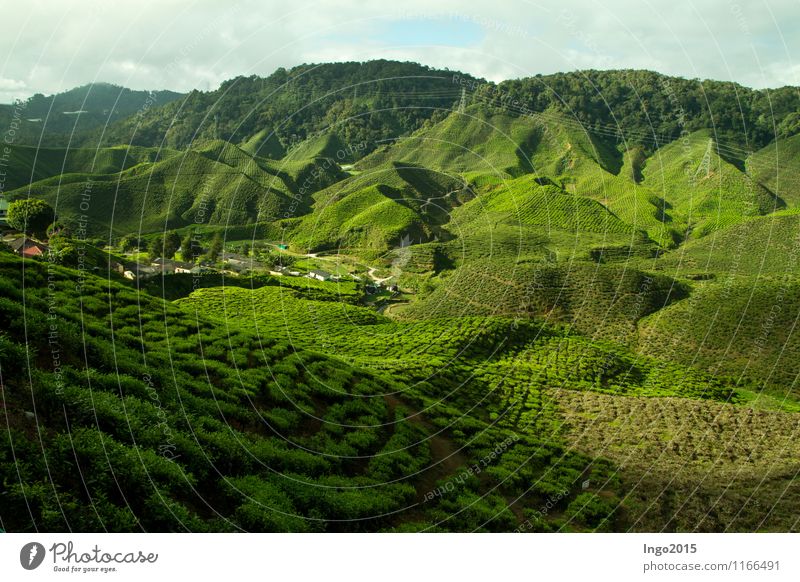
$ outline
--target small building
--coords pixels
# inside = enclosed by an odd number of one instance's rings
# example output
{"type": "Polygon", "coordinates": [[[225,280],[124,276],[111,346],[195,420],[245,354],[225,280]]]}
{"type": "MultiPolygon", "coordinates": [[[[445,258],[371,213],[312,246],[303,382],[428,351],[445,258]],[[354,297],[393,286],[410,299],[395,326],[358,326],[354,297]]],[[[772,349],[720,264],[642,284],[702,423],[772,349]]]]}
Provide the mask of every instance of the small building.
{"type": "Polygon", "coordinates": [[[189,274],[195,266],[194,264],[161,258],[156,258],[150,265],[165,274],[169,273],[184,274],[189,274]]]}
{"type": "Polygon", "coordinates": [[[320,281],[327,281],[331,278],[331,274],[325,271],[321,270],[313,270],[308,273],[308,277],[311,278],[316,279],[320,281]]]}
{"type": "Polygon", "coordinates": [[[45,245],[27,237],[20,237],[9,242],[8,244],[16,254],[28,258],[42,256],[48,249],[47,245],[45,245]]]}
{"type": "Polygon", "coordinates": [[[136,279],[136,275],[133,271],[129,270],[125,270],[122,275],[127,279],[134,280],[136,279]]]}

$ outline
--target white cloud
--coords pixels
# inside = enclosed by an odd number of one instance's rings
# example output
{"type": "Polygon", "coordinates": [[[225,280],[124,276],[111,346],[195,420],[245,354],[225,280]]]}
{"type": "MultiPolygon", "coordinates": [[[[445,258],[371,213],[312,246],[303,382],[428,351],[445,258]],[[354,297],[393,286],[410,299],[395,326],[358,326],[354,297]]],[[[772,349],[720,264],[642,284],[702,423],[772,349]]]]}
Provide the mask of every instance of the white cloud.
{"type": "Polygon", "coordinates": [[[740,0],[646,1],[612,0],[506,1],[406,0],[401,7],[355,0],[324,2],[239,0],[234,2],[161,0],[67,0],[57,3],[40,1],[10,3],[4,10],[5,31],[0,40],[0,100],[37,92],[52,93],[99,79],[137,88],[186,90],[213,87],[223,80],[241,74],[268,74],[279,66],[290,67],[303,62],[356,59],[394,58],[462,70],[493,80],[584,68],[646,68],[683,76],[734,80],[756,87],[798,84],[798,66],[794,60],[800,45],[800,23],[797,0],[765,0],[749,3],[740,0]],[[467,41],[445,46],[397,46],[397,40],[374,33],[395,21],[414,21],[449,22],[449,29],[464,29],[467,41]],[[469,30],[481,31],[470,43],[469,30]]]}
{"type": "Polygon", "coordinates": [[[15,100],[27,97],[31,91],[28,91],[25,81],[5,78],[0,75],[0,102],[11,102],[15,100]]]}

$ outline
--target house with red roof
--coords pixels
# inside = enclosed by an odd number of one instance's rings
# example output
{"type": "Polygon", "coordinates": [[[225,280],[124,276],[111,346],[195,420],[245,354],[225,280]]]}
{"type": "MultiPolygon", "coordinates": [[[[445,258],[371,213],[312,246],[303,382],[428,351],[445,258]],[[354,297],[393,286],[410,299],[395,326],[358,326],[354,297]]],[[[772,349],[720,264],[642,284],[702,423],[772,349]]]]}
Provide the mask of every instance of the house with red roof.
{"type": "Polygon", "coordinates": [[[48,251],[48,246],[44,244],[27,237],[20,237],[9,242],[8,244],[15,253],[23,257],[30,258],[38,257],[43,255],[48,251]]]}

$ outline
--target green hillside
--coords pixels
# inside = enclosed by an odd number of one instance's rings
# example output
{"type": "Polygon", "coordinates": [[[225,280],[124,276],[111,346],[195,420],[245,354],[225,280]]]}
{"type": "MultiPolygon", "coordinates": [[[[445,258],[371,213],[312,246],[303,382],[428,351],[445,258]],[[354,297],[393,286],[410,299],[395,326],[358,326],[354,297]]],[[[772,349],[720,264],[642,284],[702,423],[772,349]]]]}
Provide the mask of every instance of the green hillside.
{"type": "Polygon", "coordinates": [[[800,373],[798,354],[800,347],[796,326],[797,317],[800,312],[800,282],[793,277],[757,278],[731,275],[718,281],[696,282],[689,297],[651,315],[641,323],[639,331],[639,351],[696,366],[715,373],[744,378],[749,383],[777,394],[782,398],[796,393],[797,378],[800,373]]]}
{"type": "MultiPolygon", "coordinates": [[[[298,347],[280,334],[256,335],[231,319],[229,328],[204,316],[196,303],[180,308],[90,275],[75,293],[76,272],[29,262],[23,285],[19,259],[2,254],[0,316],[4,325],[0,362],[4,375],[4,408],[9,430],[0,450],[0,475],[8,485],[0,515],[6,530],[211,531],[353,531],[409,530],[508,531],[556,489],[566,487],[584,474],[610,484],[610,468],[563,449],[542,428],[519,434],[476,417],[460,417],[456,408],[435,404],[431,396],[448,382],[420,385],[410,376],[374,372],[325,355],[298,347]],[[428,494],[489,454],[492,458],[482,479],[459,485],[442,498],[428,494]],[[34,409],[40,433],[31,430],[25,411],[34,409]],[[48,293],[56,293],[59,305],[48,318],[48,293]],[[27,289],[25,319],[20,301],[22,287],[27,289]],[[53,368],[52,349],[58,349],[58,367],[53,368]],[[512,512],[506,499],[521,498],[512,512]],[[88,476],[75,488],[75,473],[88,476]],[[36,284],[49,276],[50,290],[36,284]],[[501,454],[491,452],[502,443],[501,454]],[[457,509],[470,506],[468,515],[457,509]]],[[[608,486],[604,515],[576,515],[568,520],[555,516],[537,525],[537,530],[610,528],[613,519],[613,493],[608,486]]],[[[582,507],[577,493],[562,498],[563,509],[582,507]]],[[[199,296],[210,301],[217,296],[207,289],[199,296]]],[[[216,318],[224,315],[213,300],[216,318]]]]}
{"type": "MultiPolygon", "coordinates": [[[[97,147],[98,142],[84,139],[101,128],[120,122],[125,122],[151,108],[156,108],[180,99],[184,95],[168,90],[133,90],[108,83],[91,83],[59,93],[46,96],[38,93],[18,104],[0,104],[0,126],[7,128],[14,122],[14,143],[31,146],[45,145],[49,147],[97,147]]],[[[128,144],[131,140],[121,140],[112,144],[128,144]]],[[[159,146],[158,141],[153,140],[148,146],[159,146]]]]}
{"type": "Polygon", "coordinates": [[[442,121],[401,139],[394,145],[385,147],[361,162],[358,168],[371,168],[385,163],[390,160],[422,165],[436,170],[459,173],[482,173],[503,176],[516,176],[534,171],[530,158],[541,138],[541,132],[530,120],[471,107],[463,113],[454,112],[442,121]]]}
{"type": "MultiPolygon", "coordinates": [[[[197,223],[236,226],[277,219],[290,207],[308,209],[311,193],[342,177],[341,169],[319,160],[311,160],[283,163],[250,156],[235,146],[221,142],[209,142],[198,149],[173,154],[166,158],[140,162],[115,173],[72,173],[38,181],[8,194],[10,198],[39,197],[53,205],[62,221],[75,227],[82,215],[88,217],[87,230],[88,235],[156,232],[197,223]]],[[[136,152],[147,158],[153,150],[137,148],[136,152]]],[[[14,169],[15,174],[27,171],[23,165],[14,169]]],[[[76,164],[91,157],[75,156],[76,164]]],[[[56,152],[52,157],[64,156],[63,152],[56,152]]],[[[114,171],[113,166],[107,165],[104,169],[114,171]]],[[[121,161],[125,155],[124,149],[119,155],[121,161]]],[[[39,172],[37,160],[34,172],[39,172]]],[[[46,164],[42,172],[48,172],[46,164]]]]}
{"type": "Polygon", "coordinates": [[[471,261],[449,273],[429,296],[402,311],[402,318],[455,317],[473,315],[500,315],[514,317],[541,317],[553,322],[569,323],[579,332],[594,337],[603,337],[625,342],[635,333],[637,321],[687,294],[687,287],[663,276],[649,275],[626,266],[609,266],[579,262],[555,263],[545,261],[517,263],[495,259],[471,261]]]}
{"type": "Polygon", "coordinates": [[[338,249],[347,254],[369,257],[381,256],[392,248],[405,244],[428,241],[443,233],[441,226],[448,220],[448,210],[472,194],[470,189],[459,179],[418,166],[400,162],[394,162],[389,165],[362,172],[315,194],[313,212],[299,219],[285,223],[287,240],[293,245],[311,251],[338,249]]]}
{"type": "Polygon", "coordinates": [[[64,174],[110,174],[117,173],[143,163],[150,163],[160,160],[165,160],[179,153],[173,150],[162,150],[133,146],[117,146],[108,148],[90,149],[43,148],[20,146],[10,146],[7,176],[5,184],[6,190],[14,190],[30,183],[64,174]]]}
{"type": "Polygon", "coordinates": [[[800,133],[791,137],[776,140],[762,149],[755,152],[746,159],[747,169],[753,179],[766,187],[791,208],[797,208],[800,202],[800,133]]]}
{"type": "Polygon", "coordinates": [[[693,236],[701,236],[742,221],[747,217],[768,214],[784,207],[785,203],[770,192],[721,155],[720,146],[707,131],[699,131],[662,147],[646,162],[643,171],[643,184],[663,199],[665,218],[677,228],[693,236]]]}
{"type": "Polygon", "coordinates": [[[490,188],[485,193],[453,212],[452,219],[455,228],[464,228],[467,223],[477,222],[494,224],[501,223],[513,225],[540,226],[547,230],[561,230],[569,232],[586,231],[614,234],[633,234],[633,228],[618,218],[595,200],[569,193],[554,186],[540,184],[538,179],[533,176],[527,176],[522,178],[506,181],[501,185],[490,188]]]}
{"type": "MultiPolygon", "coordinates": [[[[252,154],[273,157],[322,132],[335,131],[360,157],[372,151],[381,140],[391,139],[414,131],[438,110],[451,108],[458,99],[461,90],[453,84],[451,71],[431,68],[415,63],[377,60],[365,62],[306,64],[288,70],[281,68],[266,77],[242,76],[223,82],[218,89],[206,92],[192,91],[179,101],[152,108],[135,120],[130,118],[111,125],[102,135],[89,133],[85,138],[95,144],[100,138],[105,143],[134,143],[138,145],[156,145],[162,143],[180,149],[189,148],[194,140],[221,139],[242,145],[252,154]]],[[[467,75],[462,75],[467,79],[478,81],[467,75]]]]}
{"type": "MultiPolygon", "coordinates": [[[[523,434],[557,434],[581,450],[592,451],[597,469],[600,457],[613,456],[621,465],[615,490],[625,499],[615,512],[614,525],[602,519],[596,527],[620,527],[623,523],[648,532],[669,520],[679,532],[700,526],[703,531],[716,531],[724,523],[727,528],[788,526],[799,491],[792,477],[797,468],[796,444],[790,436],[797,425],[798,402],[731,390],[726,381],[666,360],[634,355],[615,344],[573,335],[563,329],[524,319],[449,317],[397,322],[352,318],[345,324],[314,306],[314,323],[298,312],[302,325],[294,325],[292,303],[301,299],[291,290],[281,301],[281,315],[266,305],[260,291],[200,290],[180,303],[186,310],[208,314],[229,327],[244,326],[266,336],[288,337],[295,346],[320,346],[348,363],[414,381],[403,393],[404,398],[420,392],[435,425],[453,429],[453,424],[439,424],[438,413],[449,415],[436,399],[446,393],[458,426],[452,433],[454,440],[465,444],[484,439],[473,434],[466,414],[487,415],[493,426],[523,434]],[[658,501],[667,482],[686,495],[687,508],[675,508],[670,498],[658,501]],[[776,510],[765,523],[753,500],[772,503],[776,510]],[[711,471],[724,476],[731,490],[703,477],[711,471]],[[702,514],[703,504],[715,503],[724,509],[720,513],[702,514]],[[630,451],[641,449],[641,454],[631,458],[630,451]],[[754,499],[742,500],[743,490],[754,499]],[[691,419],[690,431],[681,424],[691,419]]],[[[519,483],[513,463],[524,462],[516,446],[486,473],[451,498],[456,509],[471,498],[466,492],[498,478],[519,483]]],[[[566,521],[541,516],[528,526],[534,531],[576,528],[578,503],[588,502],[580,496],[568,504],[566,521]]],[[[655,281],[652,293],[645,294],[645,312],[658,307],[661,281],[655,281]]],[[[548,490],[544,483],[526,484],[526,497],[548,490]]],[[[609,499],[609,493],[591,489],[592,500],[609,499]]],[[[605,516],[610,507],[602,502],[596,511],[605,516]]],[[[549,468],[564,475],[561,461],[549,468]]],[[[465,288],[465,296],[471,296],[480,285],[465,288]]],[[[337,284],[328,284],[334,295],[337,284]]],[[[523,507],[521,517],[530,515],[523,507]]]]}
{"type": "Polygon", "coordinates": [[[715,276],[724,280],[733,275],[766,275],[779,277],[785,274],[800,275],[800,262],[797,255],[798,241],[800,234],[800,215],[791,210],[760,217],[751,217],[737,224],[702,238],[690,241],[678,248],[662,256],[653,266],[673,276],[681,276],[693,278],[715,276]]]}

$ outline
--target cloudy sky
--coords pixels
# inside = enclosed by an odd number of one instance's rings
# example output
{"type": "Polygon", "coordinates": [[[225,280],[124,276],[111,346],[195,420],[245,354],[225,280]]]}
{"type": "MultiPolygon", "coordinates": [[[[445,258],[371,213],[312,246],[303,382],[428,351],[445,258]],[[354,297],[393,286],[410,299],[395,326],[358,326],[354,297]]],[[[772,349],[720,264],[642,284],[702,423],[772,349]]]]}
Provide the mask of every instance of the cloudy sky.
{"type": "Polygon", "coordinates": [[[0,37],[0,103],[40,92],[49,94],[94,81],[105,81],[140,89],[214,89],[222,80],[239,75],[267,75],[276,68],[311,62],[392,58],[457,69],[496,81],[535,74],[590,68],[645,68],[680,76],[733,80],[755,88],[800,84],[800,0],[545,0],[406,0],[399,2],[272,0],[30,0],[2,3],[3,28],[0,37]]]}

